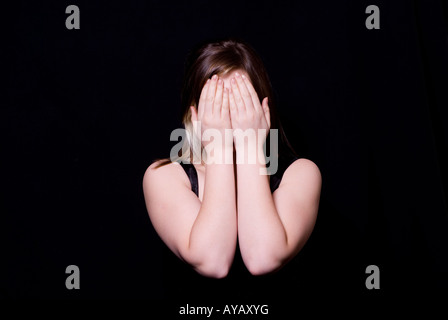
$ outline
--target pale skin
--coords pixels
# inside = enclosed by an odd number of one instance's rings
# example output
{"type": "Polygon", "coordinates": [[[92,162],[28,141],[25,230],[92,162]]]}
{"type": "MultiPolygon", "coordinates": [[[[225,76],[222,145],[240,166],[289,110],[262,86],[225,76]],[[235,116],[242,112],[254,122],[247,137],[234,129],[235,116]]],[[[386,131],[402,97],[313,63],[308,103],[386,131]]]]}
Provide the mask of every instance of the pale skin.
{"type": "MultiPolygon", "coordinates": [[[[293,162],[285,171],[279,187],[272,194],[269,185],[268,175],[260,175],[260,170],[266,170],[266,165],[257,160],[255,164],[233,162],[193,164],[198,172],[199,198],[192,192],[190,183],[183,169],[177,162],[155,169],[157,162],[151,165],[146,172],[143,181],[143,186],[146,204],[150,218],[156,231],[169,248],[180,258],[192,266],[196,271],[205,276],[217,278],[222,278],[226,276],[233,261],[238,237],[239,247],[244,262],[251,275],[261,275],[278,270],[299,252],[309,237],[314,227],[317,216],[321,187],[321,177],[319,169],[312,161],[302,158],[293,162]]],[[[191,106],[192,121],[201,121],[201,129],[215,128],[222,132],[227,129],[270,129],[270,119],[268,101],[266,97],[260,102],[247,74],[242,70],[236,70],[223,77],[214,76],[204,85],[197,108],[191,106]]],[[[221,146],[223,152],[231,148],[236,155],[248,146],[235,139],[233,146],[225,145],[221,146]]],[[[257,148],[262,148],[265,136],[254,142],[257,148]]]]}

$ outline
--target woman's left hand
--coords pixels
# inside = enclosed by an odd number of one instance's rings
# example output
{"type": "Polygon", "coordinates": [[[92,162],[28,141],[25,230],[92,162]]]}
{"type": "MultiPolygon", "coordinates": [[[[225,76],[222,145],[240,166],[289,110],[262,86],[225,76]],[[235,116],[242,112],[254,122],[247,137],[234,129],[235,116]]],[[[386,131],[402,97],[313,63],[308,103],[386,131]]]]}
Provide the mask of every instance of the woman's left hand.
{"type": "MultiPolygon", "coordinates": [[[[230,80],[231,88],[229,95],[230,113],[232,128],[235,134],[235,129],[241,129],[243,132],[249,129],[254,131],[256,139],[255,143],[259,147],[263,145],[270,128],[270,116],[268,102],[268,97],[265,97],[261,103],[255,90],[248,78],[246,76],[239,73],[235,73],[235,77],[230,80]],[[259,135],[259,129],[262,129],[259,135]]],[[[238,139],[237,135],[234,134],[234,141],[236,150],[237,148],[244,147],[245,139],[238,139]]]]}

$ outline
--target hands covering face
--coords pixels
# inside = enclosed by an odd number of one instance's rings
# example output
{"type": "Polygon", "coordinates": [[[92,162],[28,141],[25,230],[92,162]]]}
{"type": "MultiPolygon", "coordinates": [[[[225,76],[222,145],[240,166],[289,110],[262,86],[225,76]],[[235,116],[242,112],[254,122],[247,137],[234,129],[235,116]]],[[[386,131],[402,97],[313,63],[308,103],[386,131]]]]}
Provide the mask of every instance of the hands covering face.
{"type": "MultiPolygon", "coordinates": [[[[248,78],[246,76],[236,72],[230,80],[230,90],[224,87],[224,81],[215,75],[207,81],[202,90],[198,106],[198,111],[193,107],[191,107],[192,115],[192,121],[200,121],[202,134],[206,130],[211,128],[219,130],[224,135],[225,129],[240,129],[244,131],[248,129],[254,130],[257,135],[259,129],[264,129],[263,141],[258,141],[263,143],[268,133],[270,126],[270,116],[268,103],[268,99],[266,96],[261,103],[255,90],[248,78]]],[[[239,143],[240,139],[235,139],[235,144],[239,143]]],[[[240,146],[234,145],[238,148],[240,146]]]]}

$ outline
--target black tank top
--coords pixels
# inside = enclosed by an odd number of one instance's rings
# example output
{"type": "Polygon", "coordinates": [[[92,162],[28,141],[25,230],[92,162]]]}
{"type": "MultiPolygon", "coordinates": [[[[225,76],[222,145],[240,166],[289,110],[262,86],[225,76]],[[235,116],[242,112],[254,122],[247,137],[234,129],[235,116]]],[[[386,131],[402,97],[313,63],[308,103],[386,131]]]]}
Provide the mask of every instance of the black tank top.
{"type": "MultiPolygon", "coordinates": [[[[200,275],[178,257],[165,246],[163,252],[163,279],[164,297],[170,299],[178,300],[195,299],[214,301],[222,299],[250,299],[258,297],[265,298],[270,295],[275,298],[276,294],[281,290],[282,286],[289,286],[294,276],[293,271],[294,259],[276,273],[255,277],[250,274],[246,268],[242,260],[238,244],[237,245],[234,261],[227,277],[222,279],[214,279],[205,277],[200,275]]],[[[287,156],[280,156],[278,160],[278,169],[276,173],[270,176],[270,188],[272,193],[278,188],[284,173],[291,163],[298,159],[296,156],[289,155],[287,156]]],[[[190,181],[192,190],[198,197],[199,191],[198,178],[196,170],[192,164],[179,162],[185,171],[190,181]]]]}

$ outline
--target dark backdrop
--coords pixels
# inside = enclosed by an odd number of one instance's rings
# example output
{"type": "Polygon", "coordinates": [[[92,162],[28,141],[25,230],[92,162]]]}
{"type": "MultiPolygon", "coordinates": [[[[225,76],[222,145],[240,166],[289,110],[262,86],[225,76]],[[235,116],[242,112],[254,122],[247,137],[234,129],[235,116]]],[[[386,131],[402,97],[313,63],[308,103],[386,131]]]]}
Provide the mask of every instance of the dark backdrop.
{"type": "Polygon", "coordinates": [[[264,60],[272,80],[286,132],[299,154],[314,161],[321,169],[323,180],[321,206],[315,230],[299,258],[294,295],[308,292],[373,296],[442,292],[447,289],[447,201],[448,169],[447,162],[448,53],[447,0],[377,1],[259,1],[251,3],[242,1],[178,3],[159,1],[68,1],[20,2],[4,11],[9,23],[2,47],[6,55],[6,91],[1,108],[1,195],[2,261],[1,296],[8,298],[163,298],[161,242],[153,230],[145,208],[141,184],[144,172],[153,159],[167,156],[174,143],[169,141],[171,130],[180,127],[180,87],[184,60],[189,50],[201,40],[236,35],[252,44],[264,60]],[[381,273],[381,290],[370,291],[365,288],[365,269],[370,264],[379,265],[381,273]],[[81,290],[65,289],[65,267],[76,264],[81,270],[81,290]],[[65,8],[71,4],[79,5],[81,30],[67,30],[65,8]],[[367,30],[365,9],[370,3],[380,7],[380,30],[367,30]]]}

